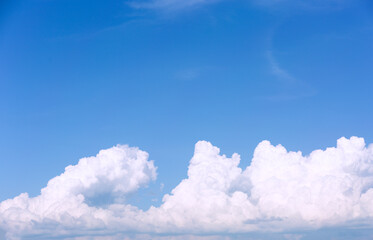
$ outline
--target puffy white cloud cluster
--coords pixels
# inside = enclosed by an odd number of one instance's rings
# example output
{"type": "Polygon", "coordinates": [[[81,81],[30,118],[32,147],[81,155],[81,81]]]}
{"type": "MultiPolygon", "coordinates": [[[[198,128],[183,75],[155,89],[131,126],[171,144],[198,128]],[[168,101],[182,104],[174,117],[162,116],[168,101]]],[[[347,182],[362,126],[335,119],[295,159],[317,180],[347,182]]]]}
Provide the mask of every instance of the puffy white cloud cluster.
{"type": "Polygon", "coordinates": [[[301,152],[288,152],[281,145],[273,146],[267,141],[261,142],[256,148],[251,164],[244,171],[238,167],[240,159],[236,153],[230,158],[219,154],[219,149],[206,142],[202,141],[197,143],[194,156],[189,164],[188,179],[183,180],[172,192],[164,197],[164,204],[158,209],[149,209],[155,215],[165,217],[169,229],[183,229],[190,232],[236,232],[258,230],[270,230],[300,227],[320,227],[373,217],[373,146],[365,147],[364,139],[353,137],[350,139],[342,138],[338,140],[337,147],[314,151],[307,157],[302,156],[301,152]],[[161,213],[155,214],[152,211],[161,213]]]}
{"type": "Polygon", "coordinates": [[[196,144],[194,155],[190,162],[188,176],[169,194],[165,194],[161,207],[152,207],[146,211],[142,211],[135,207],[125,203],[125,195],[156,178],[156,169],[151,161],[148,161],[148,154],[135,148],[119,146],[102,151],[95,157],[81,159],[77,165],[67,167],[65,173],[50,180],[46,188],[42,189],[40,197],[30,198],[25,194],[0,203],[0,225],[7,233],[9,239],[32,234],[43,234],[49,236],[70,236],[76,233],[88,235],[97,234],[101,236],[129,232],[135,233],[192,234],[241,233],[256,231],[281,231],[295,229],[313,229],[328,226],[341,226],[354,227],[364,223],[366,227],[373,228],[373,145],[366,146],[363,138],[338,139],[336,147],[313,151],[309,156],[304,156],[299,152],[288,152],[282,145],[273,146],[267,141],[261,142],[256,148],[250,165],[245,170],[238,167],[240,160],[239,154],[235,154],[230,158],[220,154],[219,149],[208,142],[202,140],[196,144]],[[116,203],[105,206],[91,206],[87,204],[87,199],[101,194],[111,194],[116,199],[116,203]]]}
{"type": "MultiPolygon", "coordinates": [[[[64,173],[50,180],[39,196],[30,198],[26,192],[12,199],[7,200],[0,203],[0,226],[8,232],[8,238],[12,239],[19,235],[26,234],[71,234],[65,229],[70,229],[71,233],[75,231],[74,229],[101,229],[106,227],[118,207],[122,213],[126,212],[130,215],[136,208],[122,204],[114,204],[105,209],[90,206],[86,203],[88,198],[104,194],[111,195],[115,201],[123,202],[126,194],[135,191],[141,186],[145,185],[151,180],[156,179],[156,168],[152,161],[148,161],[148,153],[135,148],[120,145],[101,151],[94,157],[82,158],[77,165],[66,167],[64,173]]],[[[134,224],[133,221],[129,221],[124,228],[129,229],[134,224]]]]}

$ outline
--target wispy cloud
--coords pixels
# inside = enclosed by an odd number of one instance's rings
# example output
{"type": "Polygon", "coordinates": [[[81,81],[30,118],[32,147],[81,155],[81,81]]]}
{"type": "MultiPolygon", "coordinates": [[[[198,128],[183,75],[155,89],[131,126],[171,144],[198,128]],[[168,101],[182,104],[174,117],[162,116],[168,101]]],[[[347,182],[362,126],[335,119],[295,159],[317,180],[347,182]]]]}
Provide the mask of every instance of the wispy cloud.
{"type": "MultiPolygon", "coordinates": [[[[305,1],[291,0],[248,0],[246,1],[251,2],[258,6],[271,8],[276,7],[285,7],[302,9],[311,10],[334,9],[338,9],[342,8],[351,3],[351,0],[309,0],[305,1]]],[[[144,0],[133,0],[126,2],[131,6],[135,8],[142,9],[154,9],[170,11],[186,9],[199,6],[215,3],[223,0],[144,0]]]]}
{"type": "Polygon", "coordinates": [[[272,29],[269,33],[267,40],[267,49],[265,53],[266,58],[268,62],[269,72],[273,77],[272,81],[273,83],[272,85],[273,89],[276,89],[277,93],[267,96],[263,97],[268,100],[274,101],[293,100],[301,98],[308,97],[312,96],[316,94],[316,90],[309,84],[302,79],[293,75],[289,70],[284,67],[278,59],[275,54],[275,50],[274,41],[276,33],[276,28],[278,30],[279,24],[272,29]]]}
{"type": "Polygon", "coordinates": [[[197,78],[201,75],[201,70],[197,68],[190,68],[188,69],[184,69],[179,71],[175,74],[175,78],[184,81],[189,81],[193,80],[197,78]]]}
{"type": "Polygon", "coordinates": [[[189,81],[200,80],[208,75],[210,72],[218,70],[217,69],[217,68],[213,66],[198,66],[196,67],[186,67],[179,70],[174,73],[173,76],[176,80],[185,81],[189,81]]]}
{"type": "Polygon", "coordinates": [[[352,0],[308,0],[304,1],[292,0],[250,0],[260,6],[269,7],[280,7],[282,6],[307,10],[321,10],[325,9],[334,10],[340,9],[352,3],[352,0]]]}
{"type": "Polygon", "coordinates": [[[213,3],[218,1],[220,0],[166,0],[156,0],[144,1],[140,0],[142,1],[131,1],[127,2],[129,5],[135,8],[140,9],[156,9],[166,11],[173,11],[185,9],[199,6],[213,3]]]}
{"type": "Polygon", "coordinates": [[[268,50],[267,53],[267,57],[271,70],[272,74],[273,74],[279,79],[285,82],[290,83],[295,83],[297,80],[292,76],[284,69],[281,67],[280,66],[276,59],[275,59],[271,50],[268,50]]]}

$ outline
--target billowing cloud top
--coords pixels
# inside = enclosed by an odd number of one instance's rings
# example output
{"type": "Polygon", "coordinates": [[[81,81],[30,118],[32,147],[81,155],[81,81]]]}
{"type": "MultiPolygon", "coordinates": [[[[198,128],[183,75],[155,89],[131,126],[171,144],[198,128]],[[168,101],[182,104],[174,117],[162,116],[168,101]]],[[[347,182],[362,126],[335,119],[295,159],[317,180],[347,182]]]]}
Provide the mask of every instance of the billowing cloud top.
{"type": "Polygon", "coordinates": [[[353,137],[349,139],[342,138],[337,141],[337,147],[314,151],[308,156],[302,156],[301,152],[288,152],[282,145],[274,146],[267,141],[261,142],[256,148],[250,165],[245,169],[239,168],[240,156],[234,153],[231,158],[220,154],[220,150],[209,142],[201,141],[196,144],[194,155],[190,162],[187,178],[181,181],[177,187],[163,197],[163,205],[144,211],[126,203],[126,195],[156,179],[156,168],[147,153],[138,149],[119,145],[109,149],[100,151],[97,156],[81,159],[77,165],[67,167],[64,173],[50,180],[39,196],[31,198],[25,193],[0,203],[0,228],[6,232],[7,239],[19,239],[27,236],[64,237],[78,235],[111,235],[128,232],[136,233],[191,234],[239,233],[257,231],[285,231],[293,229],[314,229],[327,226],[336,226],[355,227],[361,224],[372,228],[373,206],[373,145],[366,147],[364,139],[353,137]],[[95,205],[93,199],[99,196],[111,196],[114,203],[107,205],[95,205]]]}

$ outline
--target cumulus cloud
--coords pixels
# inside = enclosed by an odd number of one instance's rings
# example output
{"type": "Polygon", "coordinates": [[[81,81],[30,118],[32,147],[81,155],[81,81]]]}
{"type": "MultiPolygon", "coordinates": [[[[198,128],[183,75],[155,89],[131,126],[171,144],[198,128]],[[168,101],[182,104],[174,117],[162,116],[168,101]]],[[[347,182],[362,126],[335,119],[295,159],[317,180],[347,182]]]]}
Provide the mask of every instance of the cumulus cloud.
{"type": "MultiPolygon", "coordinates": [[[[122,214],[126,213],[130,217],[137,209],[131,206],[114,202],[123,202],[127,194],[136,190],[141,186],[145,185],[151,180],[156,179],[156,169],[152,161],[148,161],[148,154],[136,148],[118,145],[109,149],[100,151],[95,157],[82,158],[77,165],[66,167],[64,173],[50,180],[39,196],[30,199],[27,193],[23,193],[15,198],[4,201],[0,204],[0,226],[8,232],[8,238],[12,239],[19,235],[26,234],[71,234],[65,229],[71,229],[71,232],[75,232],[75,229],[101,229],[106,227],[109,223],[109,218],[117,218],[115,211],[119,210],[122,214]],[[88,205],[88,199],[102,194],[111,195],[114,203],[109,206],[105,209],[88,205]]],[[[129,218],[127,223],[124,228],[131,228],[133,221],[129,218]]]]}
{"type": "MultiPolygon", "coordinates": [[[[250,165],[245,169],[239,168],[240,156],[236,153],[230,157],[220,154],[220,150],[209,142],[201,141],[196,144],[194,154],[188,169],[188,177],[180,182],[170,193],[164,196],[162,206],[143,211],[125,202],[126,195],[145,185],[156,177],[156,168],[146,152],[126,146],[117,146],[100,152],[97,156],[81,159],[77,165],[67,167],[64,173],[50,180],[39,196],[31,199],[26,193],[0,203],[0,227],[5,231],[8,239],[16,239],[25,236],[58,236],[66,238],[75,234],[83,235],[89,239],[97,239],[89,236],[113,236],[125,233],[136,233],[139,239],[147,234],[195,234],[199,235],[241,233],[268,231],[282,232],[297,229],[317,229],[323,227],[354,227],[362,225],[372,229],[373,205],[373,145],[366,146],[363,138],[351,137],[350,139],[340,138],[336,147],[313,151],[309,156],[303,156],[301,152],[290,152],[280,145],[274,146],[268,141],[261,142],[256,148],[250,165]],[[106,205],[95,206],[89,203],[89,199],[102,194],[113,195],[113,202],[106,205]]],[[[293,235],[286,234],[282,236],[299,238],[303,235],[293,235]]]]}

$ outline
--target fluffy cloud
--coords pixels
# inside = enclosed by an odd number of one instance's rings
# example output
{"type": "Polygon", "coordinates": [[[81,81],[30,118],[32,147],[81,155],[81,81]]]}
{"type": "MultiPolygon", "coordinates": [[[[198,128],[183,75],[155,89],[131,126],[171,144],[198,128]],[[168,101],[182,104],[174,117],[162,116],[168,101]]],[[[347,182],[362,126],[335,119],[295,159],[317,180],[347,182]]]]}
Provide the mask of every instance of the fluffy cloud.
{"type": "Polygon", "coordinates": [[[67,167],[64,173],[50,180],[39,196],[31,199],[26,193],[0,203],[0,225],[7,233],[7,238],[16,239],[25,236],[61,236],[65,238],[75,234],[87,236],[113,236],[118,233],[197,234],[242,233],[264,231],[285,231],[297,229],[314,229],[333,226],[355,227],[362,224],[372,229],[373,205],[373,145],[367,146],[362,138],[338,139],[336,147],[313,151],[309,156],[303,156],[301,152],[289,152],[281,145],[273,146],[267,141],[261,142],[256,148],[250,165],[245,170],[238,167],[241,158],[235,153],[230,158],[220,154],[219,149],[208,142],[202,140],[196,144],[194,155],[190,162],[187,176],[171,193],[164,196],[162,206],[143,211],[126,203],[126,195],[145,185],[156,177],[156,170],[152,161],[148,161],[148,153],[126,146],[118,146],[102,151],[95,157],[81,159],[77,165],[67,167]],[[93,206],[91,199],[105,194],[113,197],[114,204],[93,206]]]}
{"type": "Polygon", "coordinates": [[[29,198],[28,194],[24,193],[12,199],[4,201],[0,204],[0,224],[8,233],[8,238],[12,239],[19,235],[26,234],[71,234],[65,229],[70,229],[72,233],[77,229],[101,229],[107,227],[111,219],[117,218],[115,211],[119,210],[121,214],[127,213],[128,218],[121,218],[126,223],[123,229],[129,229],[135,224],[130,217],[138,209],[131,206],[123,204],[126,194],[135,191],[141,186],[156,178],[156,169],[152,161],[148,161],[148,154],[136,148],[118,145],[109,149],[100,151],[95,157],[82,158],[77,165],[66,167],[64,173],[50,180],[45,188],[41,189],[41,194],[34,198],[29,198]],[[117,204],[113,204],[105,209],[87,205],[89,199],[101,195],[110,195],[117,204]]]}

